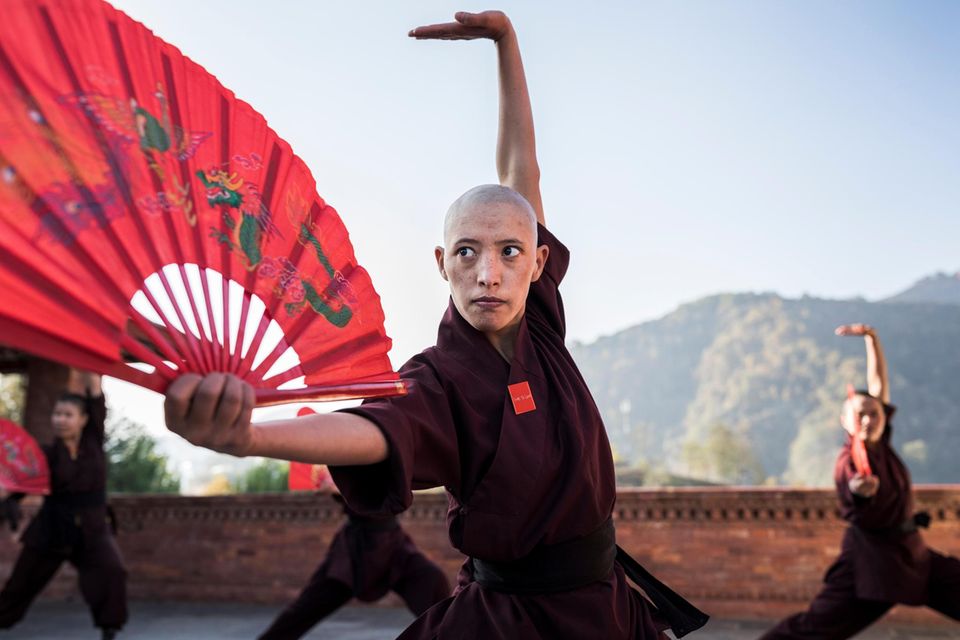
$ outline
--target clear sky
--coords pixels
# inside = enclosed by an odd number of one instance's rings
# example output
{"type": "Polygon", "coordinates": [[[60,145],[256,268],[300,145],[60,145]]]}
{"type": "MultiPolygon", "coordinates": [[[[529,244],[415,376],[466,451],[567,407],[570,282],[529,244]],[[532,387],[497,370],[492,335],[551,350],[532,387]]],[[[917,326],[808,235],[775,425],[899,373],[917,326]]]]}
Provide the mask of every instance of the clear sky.
{"type": "MultiPolygon", "coordinates": [[[[547,222],[572,250],[573,262],[564,289],[571,339],[588,341],[658,316],[703,295],[729,291],[775,291],[787,296],[884,297],[933,272],[960,269],[960,2],[770,1],[733,2],[502,2],[518,30],[534,106],[547,222]]],[[[117,0],[114,4],[181,49],[262,113],[312,169],[321,195],[338,209],[352,235],[359,261],[370,271],[383,300],[396,365],[435,340],[436,324],[446,304],[446,286],[436,273],[431,249],[441,240],[441,217],[450,201],[474,184],[495,181],[496,102],[495,48],[488,42],[415,42],[405,35],[413,25],[450,20],[455,10],[484,8],[443,1],[395,2],[117,0]]]]}

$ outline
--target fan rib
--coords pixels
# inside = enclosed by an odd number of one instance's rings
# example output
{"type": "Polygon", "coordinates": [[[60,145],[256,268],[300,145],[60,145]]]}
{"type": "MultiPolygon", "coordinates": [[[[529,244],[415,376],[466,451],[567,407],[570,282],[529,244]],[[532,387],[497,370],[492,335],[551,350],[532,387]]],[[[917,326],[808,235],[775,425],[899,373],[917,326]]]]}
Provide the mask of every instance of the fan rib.
{"type": "Polygon", "coordinates": [[[265,309],[259,320],[257,328],[247,352],[247,356],[240,362],[240,367],[236,372],[236,376],[246,379],[251,370],[256,355],[259,351],[264,336],[269,328],[271,319],[265,309]]]}
{"type": "Polygon", "coordinates": [[[403,381],[387,381],[359,382],[341,384],[319,385],[296,389],[288,389],[284,390],[268,388],[256,388],[256,403],[258,407],[297,402],[348,400],[363,398],[372,398],[402,395],[407,392],[403,381]]]}
{"type": "MultiPolygon", "coordinates": [[[[279,168],[280,158],[280,150],[274,141],[271,148],[270,158],[264,183],[261,193],[261,202],[272,204],[273,194],[279,168]]],[[[259,350],[261,342],[266,331],[264,320],[265,315],[261,317],[256,331],[243,359],[236,370],[238,376],[243,377],[250,371],[255,356],[259,350]]],[[[255,288],[256,270],[256,265],[251,265],[246,274],[244,288],[246,292],[253,292],[255,288]]],[[[273,224],[271,220],[270,207],[260,214],[265,217],[268,231],[273,224]]],[[[242,326],[246,326],[248,322],[249,304],[243,314],[245,321],[242,326]]]]}
{"type": "MultiPolygon", "coordinates": [[[[223,290],[223,328],[224,336],[220,367],[224,371],[229,371],[228,365],[232,362],[233,342],[230,321],[231,316],[228,291],[228,283],[231,278],[231,264],[229,260],[229,249],[224,245],[220,245],[220,263],[223,270],[222,274],[224,279],[223,290]]],[[[230,119],[231,111],[229,102],[221,92],[219,99],[219,110],[220,144],[219,154],[221,164],[226,165],[230,159],[230,139],[231,132],[230,119]]],[[[221,205],[219,209],[222,215],[225,207],[221,205]]]]}
{"type": "MultiPolygon", "coordinates": [[[[173,74],[172,65],[169,55],[162,53],[161,59],[166,87],[169,97],[170,115],[173,126],[183,128],[183,124],[179,102],[177,87],[173,74]]],[[[176,248],[180,264],[181,277],[185,279],[190,296],[191,308],[198,325],[198,330],[203,330],[199,309],[195,298],[196,292],[186,279],[185,270],[183,264],[185,260],[180,253],[178,243],[173,243],[176,248]]],[[[214,352],[213,339],[201,341],[206,371],[212,371],[219,370],[214,352]]],[[[192,224],[194,245],[199,265],[205,266],[207,261],[203,245],[198,236],[195,220],[192,224]]],[[[208,313],[208,328],[213,325],[209,302],[209,292],[206,285],[206,279],[201,276],[201,285],[208,313]]],[[[179,166],[182,180],[184,184],[189,184],[189,172],[182,162],[179,166]]],[[[176,237],[171,217],[165,217],[171,237],[176,237]]],[[[192,189],[188,194],[191,206],[191,211],[197,211],[192,189]]],[[[214,330],[210,329],[212,338],[214,330]]]]}

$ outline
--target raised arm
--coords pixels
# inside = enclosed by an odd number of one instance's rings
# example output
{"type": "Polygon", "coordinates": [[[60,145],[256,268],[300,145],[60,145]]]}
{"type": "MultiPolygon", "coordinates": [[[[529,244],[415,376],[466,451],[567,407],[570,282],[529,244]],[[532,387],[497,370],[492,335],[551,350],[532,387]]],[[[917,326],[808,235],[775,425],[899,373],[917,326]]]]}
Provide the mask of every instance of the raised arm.
{"type": "Polygon", "coordinates": [[[102,383],[100,374],[74,369],[70,369],[65,390],[70,393],[82,396],[98,397],[102,395],[102,383]]]}
{"type": "Polygon", "coordinates": [[[250,424],[255,399],[254,390],[250,385],[233,376],[224,374],[208,374],[205,378],[194,374],[185,374],[173,382],[166,393],[165,416],[168,428],[193,444],[237,456],[260,456],[315,464],[346,465],[374,464],[385,459],[388,451],[387,441],[375,424],[360,416],[343,413],[313,414],[293,419],[250,424]]]}
{"type": "Polygon", "coordinates": [[[842,325],[836,329],[836,334],[842,336],[863,336],[865,341],[867,360],[867,374],[868,390],[871,395],[879,399],[886,404],[890,404],[890,396],[888,372],[886,360],[877,333],[871,326],[863,324],[842,325]]]}
{"type": "Polygon", "coordinates": [[[499,123],[496,162],[500,183],[517,191],[530,202],[540,223],[546,225],[540,189],[540,172],[537,160],[533,116],[517,36],[512,24],[505,14],[499,11],[487,11],[477,14],[458,12],[455,16],[456,22],[417,27],[408,34],[418,39],[434,39],[457,40],[486,38],[493,40],[497,46],[499,69],[499,123]]]}

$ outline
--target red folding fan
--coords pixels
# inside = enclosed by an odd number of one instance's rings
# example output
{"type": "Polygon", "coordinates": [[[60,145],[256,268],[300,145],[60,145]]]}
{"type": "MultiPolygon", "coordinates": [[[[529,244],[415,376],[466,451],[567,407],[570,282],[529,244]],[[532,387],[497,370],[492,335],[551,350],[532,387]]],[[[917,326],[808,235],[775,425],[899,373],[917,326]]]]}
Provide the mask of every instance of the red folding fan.
{"type": "Polygon", "coordinates": [[[847,392],[849,402],[851,403],[851,411],[854,423],[851,446],[851,454],[857,473],[866,476],[872,475],[872,470],[870,466],[866,447],[861,435],[863,429],[859,413],[852,408],[852,403],[856,393],[853,385],[848,385],[847,392]]]}
{"type": "Polygon", "coordinates": [[[320,198],[308,168],[249,105],[237,99],[211,75],[145,28],[100,0],[4,0],[0,25],[0,251],[4,255],[0,268],[0,342],[66,364],[122,378],[161,392],[181,372],[232,372],[256,386],[258,405],[300,399],[332,399],[399,394],[405,389],[390,365],[381,304],[366,271],[357,264],[345,227],[336,212],[320,198]]]}
{"type": "Polygon", "coordinates": [[[0,419],[0,486],[9,493],[49,494],[49,470],[45,455],[38,444],[28,432],[15,423],[4,419],[0,419]]]}
{"type": "MultiPolygon", "coordinates": [[[[338,491],[331,474],[327,466],[291,461],[288,474],[288,491],[338,491]]],[[[317,413],[312,409],[303,406],[296,415],[301,416],[317,413]]]]}
{"type": "Polygon", "coordinates": [[[326,465],[322,465],[294,462],[290,462],[288,478],[288,490],[293,491],[337,491],[337,488],[326,465]]]}

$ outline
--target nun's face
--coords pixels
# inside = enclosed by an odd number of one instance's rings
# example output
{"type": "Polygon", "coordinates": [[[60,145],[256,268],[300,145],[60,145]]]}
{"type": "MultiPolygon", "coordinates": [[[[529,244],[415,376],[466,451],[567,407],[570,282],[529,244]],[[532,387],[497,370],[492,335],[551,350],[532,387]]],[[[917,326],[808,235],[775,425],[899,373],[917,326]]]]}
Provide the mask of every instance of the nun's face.
{"type": "Polygon", "coordinates": [[[858,437],[868,444],[875,444],[881,441],[885,431],[886,423],[885,411],[882,404],[874,398],[858,394],[844,404],[844,410],[841,416],[841,421],[844,428],[852,437],[858,437]]]}

